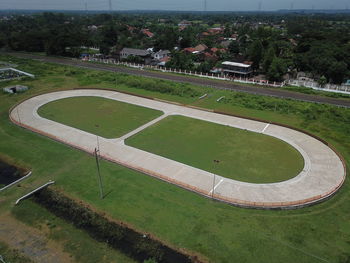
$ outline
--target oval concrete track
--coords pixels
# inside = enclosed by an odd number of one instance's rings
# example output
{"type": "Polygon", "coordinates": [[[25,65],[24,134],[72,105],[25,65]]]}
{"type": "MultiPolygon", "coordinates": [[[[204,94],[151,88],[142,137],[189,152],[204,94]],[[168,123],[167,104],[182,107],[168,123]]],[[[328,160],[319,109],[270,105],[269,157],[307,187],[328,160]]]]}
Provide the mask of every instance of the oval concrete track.
{"type": "Polygon", "coordinates": [[[96,135],[40,117],[37,112],[38,108],[47,103],[64,98],[83,96],[98,96],[163,111],[163,116],[119,138],[113,139],[100,138],[99,143],[101,157],[177,185],[200,194],[240,206],[262,208],[291,208],[300,207],[324,200],[336,192],[344,182],[346,173],[342,161],[334,151],[320,141],[304,133],[284,127],[205,111],[143,98],[112,91],[100,90],[73,90],[50,93],[31,98],[14,107],[10,113],[10,117],[13,122],[21,126],[87,152],[92,153],[97,145],[96,135]],[[137,149],[124,144],[125,139],[160,120],[166,116],[175,114],[203,120],[264,134],[278,138],[288,143],[297,149],[303,156],[306,165],[301,173],[292,179],[284,182],[268,184],[256,184],[241,182],[226,178],[204,171],[160,156],[137,149]]]}

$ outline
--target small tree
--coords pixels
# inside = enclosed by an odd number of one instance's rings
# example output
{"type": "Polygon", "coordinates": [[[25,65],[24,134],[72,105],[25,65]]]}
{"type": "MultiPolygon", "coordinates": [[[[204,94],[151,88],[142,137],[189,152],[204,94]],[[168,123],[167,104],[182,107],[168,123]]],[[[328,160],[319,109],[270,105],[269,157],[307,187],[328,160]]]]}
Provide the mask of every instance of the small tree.
{"type": "Polygon", "coordinates": [[[318,80],[318,84],[322,87],[324,87],[324,86],[327,82],[327,78],[325,76],[321,76],[318,80]]]}
{"type": "Polygon", "coordinates": [[[287,66],[284,60],[280,58],[276,57],[275,57],[272,62],[267,74],[268,79],[272,81],[281,81],[283,80],[283,76],[287,73],[287,66]]]}

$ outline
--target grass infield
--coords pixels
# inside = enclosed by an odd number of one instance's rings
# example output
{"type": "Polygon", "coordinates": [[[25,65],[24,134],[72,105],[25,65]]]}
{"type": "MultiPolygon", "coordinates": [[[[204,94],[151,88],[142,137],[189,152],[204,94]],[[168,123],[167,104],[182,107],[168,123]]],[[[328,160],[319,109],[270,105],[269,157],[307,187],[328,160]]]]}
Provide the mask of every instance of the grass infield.
{"type": "Polygon", "coordinates": [[[58,122],[107,138],[117,138],[162,115],[163,113],[159,111],[130,104],[108,99],[97,97],[72,97],[51,102],[39,108],[38,112],[40,116],[58,122]]]}
{"type": "Polygon", "coordinates": [[[304,165],[303,158],[297,150],[288,144],[278,139],[265,135],[234,128],[209,122],[177,115],[168,117],[135,135],[127,139],[126,143],[131,146],[202,169],[213,172],[225,177],[241,181],[256,183],[270,183],[283,181],[294,177],[302,170],[304,165]],[[213,162],[214,158],[220,160],[220,163],[214,166],[213,162]]]}

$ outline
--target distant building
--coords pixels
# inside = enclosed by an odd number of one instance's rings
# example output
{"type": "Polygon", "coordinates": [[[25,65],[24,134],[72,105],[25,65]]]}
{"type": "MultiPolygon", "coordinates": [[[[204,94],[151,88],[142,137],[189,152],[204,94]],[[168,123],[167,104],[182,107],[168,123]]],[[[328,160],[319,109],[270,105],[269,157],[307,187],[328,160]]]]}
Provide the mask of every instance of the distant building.
{"type": "Polygon", "coordinates": [[[195,51],[202,52],[203,52],[209,48],[204,44],[201,44],[197,45],[195,48],[194,46],[195,51]]]}
{"type": "Polygon", "coordinates": [[[153,54],[153,58],[157,60],[160,60],[164,58],[164,57],[168,57],[169,56],[171,52],[168,50],[159,50],[159,51],[153,54]]]}
{"type": "Polygon", "coordinates": [[[180,27],[187,27],[192,25],[192,23],[188,21],[184,20],[182,21],[177,25],[180,27]]]}
{"type": "Polygon", "coordinates": [[[253,73],[253,70],[251,65],[249,64],[233,62],[229,61],[226,61],[222,63],[223,71],[226,74],[235,75],[246,76],[244,77],[248,76],[253,73]]]}
{"type": "Polygon", "coordinates": [[[154,33],[153,33],[147,29],[142,29],[141,32],[146,36],[150,38],[152,38],[154,35],[154,33]]]}
{"type": "Polygon", "coordinates": [[[163,57],[163,58],[159,60],[160,62],[156,65],[164,67],[168,61],[169,62],[171,59],[171,58],[167,56],[168,57],[163,57]]]}
{"type": "Polygon", "coordinates": [[[121,59],[125,59],[129,57],[130,56],[138,57],[142,59],[145,64],[149,64],[150,63],[152,59],[151,54],[148,50],[135,49],[131,48],[123,48],[120,52],[120,57],[121,59]]]}

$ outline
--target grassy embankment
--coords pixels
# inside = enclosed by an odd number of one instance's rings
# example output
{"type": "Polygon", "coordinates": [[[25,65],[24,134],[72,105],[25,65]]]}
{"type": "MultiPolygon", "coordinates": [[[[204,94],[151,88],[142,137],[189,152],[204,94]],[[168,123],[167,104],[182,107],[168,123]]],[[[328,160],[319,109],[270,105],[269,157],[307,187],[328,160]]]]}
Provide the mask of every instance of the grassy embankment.
{"type": "MultiPolygon", "coordinates": [[[[212,201],[190,192],[111,163],[103,162],[101,171],[108,195],[104,200],[99,200],[96,179],[94,159],[90,156],[15,126],[8,119],[8,109],[18,101],[34,94],[62,89],[81,87],[112,88],[208,108],[213,108],[241,115],[261,118],[267,121],[277,121],[310,131],[335,145],[345,158],[348,166],[350,165],[350,111],[342,108],[236,93],[142,78],[91,71],[35,62],[12,59],[19,63],[21,69],[37,74],[38,78],[34,80],[25,80],[19,83],[27,84],[33,88],[29,92],[13,96],[0,94],[0,144],[1,154],[22,166],[31,167],[34,173],[20,188],[14,188],[1,195],[0,212],[11,210],[13,200],[30,189],[50,179],[56,180],[56,188],[93,206],[96,210],[101,211],[118,220],[124,221],[140,230],[152,233],[159,238],[175,246],[199,253],[213,262],[347,262],[350,258],[350,197],[348,180],[336,196],[324,203],[311,207],[293,211],[266,211],[243,209],[212,201]],[[211,94],[205,100],[198,100],[198,96],[205,93],[211,94]],[[226,97],[219,103],[215,102],[221,95],[226,97]],[[116,76],[118,85],[114,86],[116,76]]],[[[26,212],[35,214],[37,210],[33,208],[26,212]]],[[[0,83],[1,87],[7,84],[0,83]]]]}

